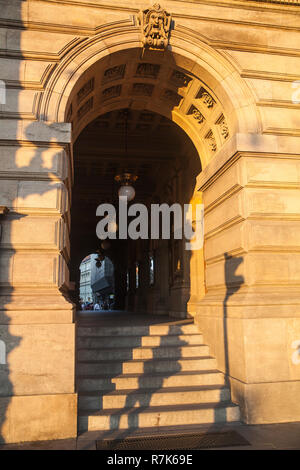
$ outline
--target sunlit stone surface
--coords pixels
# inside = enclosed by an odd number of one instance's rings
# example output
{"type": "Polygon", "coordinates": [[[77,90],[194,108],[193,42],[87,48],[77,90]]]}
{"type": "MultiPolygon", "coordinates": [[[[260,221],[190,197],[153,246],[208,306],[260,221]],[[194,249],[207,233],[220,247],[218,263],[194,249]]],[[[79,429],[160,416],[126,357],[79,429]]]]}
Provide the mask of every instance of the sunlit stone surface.
{"type": "Polygon", "coordinates": [[[117,268],[119,306],[146,314],[162,314],[180,318],[192,317],[216,361],[216,368],[229,378],[232,401],[240,407],[242,421],[249,424],[300,421],[300,369],[297,345],[300,340],[300,112],[299,1],[227,1],[223,4],[171,0],[161,5],[168,19],[157,31],[138,23],[138,13],[150,7],[149,2],[113,1],[38,1],[0,0],[0,147],[0,303],[0,341],[4,342],[6,361],[0,360],[0,441],[13,442],[67,438],[77,436],[77,391],[75,387],[75,292],[71,289],[79,278],[79,265],[83,257],[100,247],[95,234],[97,205],[114,200],[118,189],[114,182],[115,174],[130,170],[138,175],[135,203],[203,203],[205,208],[205,249],[186,252],[184,242],[148,241],[116,245],[112,255],[117,268]],[[127,160],[124,148],[124,121],[119,112],[127,108],[131,111],[127,160]],[[155,284],[149,287],[147,261],[149,252],[155,253],[155,284]],[[162,50],[145,46],[154,34],[162,50]],[[135,282],[136,261],[139,265],[140,284],[136,290],[135,282]],[[130,288],[126,293],[126,272],[129,270],[130,288]]]}

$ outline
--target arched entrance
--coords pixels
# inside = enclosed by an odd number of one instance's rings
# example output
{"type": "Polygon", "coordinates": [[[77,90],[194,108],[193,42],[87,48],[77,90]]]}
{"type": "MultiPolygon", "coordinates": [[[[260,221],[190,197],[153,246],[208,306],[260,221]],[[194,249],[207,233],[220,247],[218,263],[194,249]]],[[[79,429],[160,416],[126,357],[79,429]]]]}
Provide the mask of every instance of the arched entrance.
{"type": "MultiPolygon", "coordinates": [[[[105,55],[87,69],[84,61],[84,71],[71,91],[65,106],[65,120],[72,122],[75,184],[73,188],[71,247],[73,251],[70,261],[78,264],[77,256],[81,256],[82,250],[95,250],[99,244],[95,232],[97,206],[102,203],[116,202],[117,188],[113,177],[126,170],[137,174],[137,202],[149,205],[158,202],[188,204],[196,201],[201,202],[201,195],[198,191],[196,180],[202,169],[219,153],[238,127],[238,121],[235,113],[227,100],[225,108],[208,83],[204,82],[195,63],[189,59],[167,51],[162,54],[149,50],[143,56],[140,48],[132,48],[105,55]],[[124,152],[124,122],[123,115],[125,108],[129,113],[128,157],[124,152]]],[[[163,249],[159,248],[157,242],[151,243],[142,241],[136,245],[134,259],[122,262],[122,286],[127,272],[132,271],[142,258],[147,259],[151,252],[171,252],[161,264],[166,269],[161,281],[166,293],[157,292],[147,300],[147,294],[140,289],[140,296],[145,298],[142,303],[132,297],[132,288],[128,294],[127,306],[143,305],[143,311],[157,303],[156,312],[168,312],[176,316],[186,316],[188,311],[193,314],[195,310],[193,306],[204,294],[204,267],[203,252],[186,253],[177,242],[163,249]],[[172,295],[166,294],[170,288],[172,295]],[[192,280],[190,274],[191,268],[193,272],[192,280]],[[170,297],[168,303],[164,297],[170,297]]],[[[216,81],[206,73],[206,79],[212,83],[216,81]]],[[[147,261],[144,267],[147,278],[147,261]]],[[[128,253],[133,250],[127,245],[128,253]]],[[[127,303],[121,300],[120,305],[127,303]]],[[[75,280],[74,273],[70,277],[75,280]]]]}
{"type": "MultiPolygon", "coordinates": [[[[72,148],[70,153],[73,169],[70,248],[70,279],[78,285],[78,262],[83,253],[94,252],[102,246],[96,235],[96,208],[102,203],[118,204],[118,186],[114,181],[116,175],[127,172],[137,176],[135,202],[150,207],[154,204],[192,204],[202,202],[197,185],[197,179],[202,170],[227,143],[238,127],[237,115],[230,106],[224,107],[214,90],[202,78],[191,60],[169,51],[159,54],[148,50],[143,56],[141,48],[133,47],[107,55],[85,69],[73,87],[65,104],[65,121],[72,122],[72,148]]],[[[161,416],[166,426],[174,419],[184,424],[202,423],[207,419],[209,423],[238,419],[238,413],[229,401],[228,390],[220,373],[214,369],[215,365],[203,343],[203,339],[194,325],[167,323],[161,330],[158,325],[153,338],[149,323],[143,326],[149,332],[141,336],[134,326],[138,318],[135,314],[126,329],[132,325],[131,333],[119,326],[117,338],[113,339],[111,327],[91,323],[94,317],[89,317],[86,324],[80,314],[78,330],[77,389],[79,396],[79,431],[98,430],[98,413],[108,413],[103,429],[109,430],[140,427],[148,423],[147,417],[161,416]],[[111,370],[105,378],[112,386],[121,387],[127,382],[129,390],[122,397],[124,405],[118,408],[111,393],[103,383],[102,370],[108,370],[110,364],[111,370]],[[177,397],[183,387],[187,389],[171,411],[157,405],[160,398],[164,404],[177,397]],[[103,397],[103,403],[114,404],[99,410],[95,402],[98,393],[103,397]],[[131,366],[133,378],[126,373],[116,377],[113,370],[122,370],[131,366]],[[125,419],[132,401],[134,412],[125,419]],[[129,355],[133,360],[132,365],[125,365],[129,355]],[[170,388],[175,382],[179,389],[172,392],[170,388]],[[203,414],[203,408],[208,407],[206,419],[203,414]],[[144,341],[148,342],[150,349],[144,349],[144,341]],[[202,386],[209,395],[201,395],[202,386]],[[162,361],[171,354],[168,364],[162,361]],[[152,380],[155,390],[148,389],[152,380]],[[184,359],[187,354],[193,355],[192,359],[184,359]],[[144,354],[138,359],[134,359],[136,354],[144,354]],[[123,345],[118,351],[116,342],[123,345]],[[209,365],[214,372],[206,372],[209,365]],[[202,398],[197,398],[196,387],[202,398]],[[149,409],[145,415],[145,403],[149,409]]],[[[168,318],[187,318],[196,314],[196,306],[205,295],[205,280],[203,248],[192,252],[185,249],[185,240],[177,240],[173,234],[169,240],[138,239],[134,240],[111,240],[108,252],[115,265],[116,309],[124,308],[139,315],[149,315],[153,322],[153,315],[158,314],[168,318]],[[151,277],[151,258],[153,272],[151,277]]],[[[113,316],[116,327],[121,319],[113,316]]]]}
{"type": "MultiPolygon", "coordinates": [[[[138,178],[135,184],[136,193],[135,202],[146,206],[151,214],[151,204],[189,204],[193,197],[197,178],[201,168],[197,151],[184,132],[175,124],[160,114],[143,109],[130,109],[128,116],[127,156],[125,155],[124,144],[125,130],[124,109],[118,109],[99,116],[87,126],[77,139],[73,149],[75,181],[73,188],[73,201],[71,215],[71,280],[75,280],[74,274],[78,268],[78,256],[84,251],[101,249],[101,243],[96,234],[96,226],[99,219],[96,215],[97,207],[101,204],[111,203],[118,209],[118,185],[115,181],[115,176],[125,171],[135,174],[138,178]]],[[[151,236],[146,239],[135,240],[111,240],[107,252],[117,268],[116,273],[118,277],[117,289],[121,282],[122,287],[117,293],[117,307],[126,307],[133,311],[138,307],[144,311],[168,313],[179,316],[185,316],[190,292],[190,262],[191,254],[184,249],[184,240],[151,240],[151,236]],[[152,253],[155,258],[156,281],[150,290],[149,275],[149,258],[152,253]],[[140,284],[137,292],[132,274],[139,263],[140,277],[140,284]],[[130,272],[130,281],[129,292],[125,293],[126,272],[130,272]],[[169,290],[171,290],[171,297],[185,298],[181,310],[177,299],[171,300],[169,290]]],[[[198,258],[203,253],[197,253],[198,258]]]]}
{"type": "MultiPolygon", "coordinates": [[[[69,264],[74,262],[74,251],[70,258],[71,207],[76,208],[76,166],[82,164],[84,176],[88,167],[83,148],[76,153],[76,144],[87,146],[89,126],[102,126],[101,135],[106,136],[103,129],[116,129],[119,111],[129,108],[137,128],[147,114],[154,123],[170,128],[160,135],[185,135],[177,141],[181,151],[174,153],[174,143],[171,137],[172,161],[182,162],[186,155],[199,166],[185,187],[190,197],[202,195],[205,208],[205,248],[203,256],[193,256],[189,263],[190,283],[179,287],[179,292],[169,296],[170,312],[176,316],[192,315],[217,361],[217,367],[230,378],[233,399],[241,405],[243,420],[250,423],[294,420],[299,416],[296,399],[299,388],[299,373],[291,359],[290,344],[296,344],[299,329],[298,246],[289,235],[293,233],[298,207],[298,182],[292,175],[298,174],[299,151],[295,137],[276,134],[276,127],[262,127],[258,101],[231,55],[215,50],[206,38],[177,24],[171,35],[169,49],[164,53],[148,52],[142,57],[140,30],[134,22],[128,19],[94,29],[88,38],[81,36],[61,51],[54,64],[45,71],[42,91],[32,99],[32,113],[37,120],[20,119],[13,133],[11,123],[3,140],[13,141],[16,156],[10,169],[20,181],[12,183],[9,176],[6,183],[8,199],[19,213],[10,215],[4,221],[4,248],[6,252],[2,300],[5,322],[18,325],[13,334],[25,339],[13,355],[12,376],[13,392],[29,405],[28,416],[32,417],[40,402],[46,412],[38,414],[37,423],[47,422],[50,415],[54,417],[44,434],[34,430],[28,440],[33,440],[38,436],[67,437],[75,434],[77,394],[74,385],[75,346],[73,317],[75,306],[70,300],[69,264]],[[266,394],[281,398],[278,402],[294,404],[285,408],[273,400],[265,401],[266,394]],[[22,378],[24,369],[31,386],[29,393],[22,378]],[[40,380],[41,370],[48,373],[47,380],[40,380]],[[62,421],[66,424],[62,431],[57,431],[62,421]],[[50,410],[50,398],[55,412],[50,410]],[[37,222],[42,229],[35,230],[37,222]],[[61,419],[62,410],[67,418],[61,419]]],[[[152,248],[140,246],[138,250],[132,248],[131,266],[124,262],[120,270],[120,278],[136,280],[136,272],[148,271],[140,263],[152,253],[152,248]]],[[[159,293],[146,299],[147,308],[163,314],[166,310],[159,293]]],[[[126,296],[133,308],[144,308],[135,291],[126,296]]],[[[88,252],[92,252],[97,242],[93,233],[78,261],[88,252]]],[[[145,188],[153,188],[152,166],[144,175],[145,188]]],[[[71,242],[71,250],[78,248],[86,241],[79,237],[79,242],[71,242]]],[[[174,246],[175,261],[169,264],[177,269],[178,251],[174,246]]],[[[22,426],[11,439],[23,438],[22,426]]],[[[108,176],[107,168],[100,166],[97,170],[108,176]]],[[[153,160],[155,151],[151,148],[149,158],[153,160]]],[[[113,140],[118,133],[110,133],[113,140]]]]}
{"type": "MultiPolygon", "coordinates": [[[[230,139],[238,126],[237,116],[230,106],[224,107],[214,90],[196,73],[195,64],[188,59],[167,51],[161,55],[149,50],[144,55],[139,47],[108,54],[84,71],[70,93],[65,108],[65,120],[72,122],[72,154],[74,182],[72,189],[70,272],[71,280],[76,282],[75,272],[83,252],[94,252],[102,246],[95,233],[97,221],[96,211],[99,204],[118,204],[118,186],[115,182],[115,176],[126,172],[137,176],[135,202],[150,208],[152,204],[194,204],[202,202],[197,185],[197,179],[201,172],[230,139]]],[[[116,310],[122,308],[134,313],[126,328],[119,327],[116,339],[112,337],[112,327],[106,327],[101,316],[99,325],[93,316],[87,317],[86,324],[82,313],[78,318],[78,343],[77,388],[79,399],[79,431],[111,430],[151,426],[157,414],[166,426],[174,420],[184,424],[208,423],[234,421],[238,420],[238,410],[230,401],[224,378],[217,370],[195,325],[169,323],[172,317],[184,319],[195,315],[197,306],[205,295],[205,278],[203,248],[191,252],[185,249],[185,239],[176,239],[174,233],[169,240],[142,238],[135,240],[111,240],[107,253],[115,262],[116,310]],[[119,389],[128,383],[128,389],[120,399],[125,403],[118,407],[111,391],[104,381],[119,389]],[[157,326],[153,337],[150,324],[155,314],[164,315],[165,326],[161,329],[157,326]],[[147,332],[143,337],[135,328],[135,323],[144,319],[147,332]],[[175,402],[173,410],[158,405],[160,399],[166,404],[173,398],[175,402]],[[99,409],[96,399],[99,392],[106,407],[99,409]],[[132,376],[125,372],[116,376],[115,370],[122,371],[131,366],[132,376]],[[128,366],[126,360],[130,355],[133,362],[128,366]],[[172,392],[172,383],[180,387],[172,392]],[[179,401],[180,389],[186,389],[179,401]],[[127,416],[131,404],[135,410],[127,416]],[[111,368],[105,377],[100,373],[111,368]],[[145,340],[151,347],[143,349],[145,340]],[[169,364],[162,362],[170,355],[169,364]],[[151,380],[155,390],[149,389],[151,380]],[[194,358],[184,359],[190,353],[194,358]],[[136,360],[135,354],[143,354],[136,360]]],[[[117,326],[123,317],[112,316],[111,321],[117,326]]]]}

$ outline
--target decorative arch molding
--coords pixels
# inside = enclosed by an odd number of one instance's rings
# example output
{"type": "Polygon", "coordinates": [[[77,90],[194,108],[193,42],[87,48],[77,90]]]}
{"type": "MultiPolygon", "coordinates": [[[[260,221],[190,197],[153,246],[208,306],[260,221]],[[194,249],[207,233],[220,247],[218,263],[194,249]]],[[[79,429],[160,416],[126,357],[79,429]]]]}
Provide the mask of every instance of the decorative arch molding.
{"type": "MultiPolygon", "coordinates": [[[[184,90],[178,85],[177,93],[182,99],[179,106],[175,102],[159,104],[149,96],[147,100],[143,97],[138,99],[127,94],[113,97],[100,105],[99,99],[96,106],[91,106],[81,123],[74,131],[74,139],[85,126],[99,115],[123,107],[128,107],[133,100],[132,108],[143,106],[150,111],[158,112],[178,124],[190,137],[201,156],[202,168],[206,166],[212,156],[216,155],[222,146],[222,134],[214,131],[223,125],[223,141],[236,133],[260,133],[261,125],[253,94],[232,63],[210,45],[208,40],[200,34],[177,24],[172,32],[167,52],[148,52],[142,57],[142,46],[140,30],[132,19],[103,26],[97,35],[86,39],[69,51],[55,68],[49,78],[44,92],[37,103],[36,114],[38,119],[53,122],[71,122],[70,105],[75,92],[80,90],[84,85],[84,78],[92,68],[102,63],[105,70],[114,65],[113,57],[123,57],[123,63],[129,62],[135,51],[140,50],[140,62],[153,62],[161,63],[169,61],[173,68],[198,84],[198,91],[196,85],[192,83],[188,90],[184,90]],[[200,133],[200,125],[208,119],[197,103],[201,104],[201,98],[197,94],[201,88],[210,95],[220,111],[213,116],[214,122],[200,133]],[[194,93],[192,100],[189,93],[194,93]],[[229,131],[226,136],[226,127],[229,131]]],[[[147,85],[156,85],[148,76],[147,85]]],[[[113,82],[121,86],[121,81],[113,82]]],[[[137,87],[140,80],[136,80],[137,87]]]]}

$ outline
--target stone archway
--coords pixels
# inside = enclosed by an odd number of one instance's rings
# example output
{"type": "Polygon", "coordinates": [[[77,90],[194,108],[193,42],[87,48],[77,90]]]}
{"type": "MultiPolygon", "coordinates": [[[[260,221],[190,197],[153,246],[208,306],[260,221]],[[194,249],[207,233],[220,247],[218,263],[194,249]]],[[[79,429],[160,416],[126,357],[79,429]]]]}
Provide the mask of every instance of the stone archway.
{"type": "MultiPolygon", "coordinates": [[[[185,31],[178,27],[171,39],[171,51],[166,51],[162,54],[148,51],[142,58],[142,50],[138,47],[140,43],[139,29],[130,24],[114,25],[110,29],[109,25],[92,39],[81,42],[71,54],[66,56],[49,79],[46,90],[36,108],[37,115],[46,120],[67,121],[72,123],[74,142],[85,127],[98,116],[109,113],[115,110],[129,107],[134,110],[146,109],[152,112],[161,114],[175,123],[189,136],[198,152],[203,170],[213,158],[224,153],[224,147],[230,148],[229,142],[233,142],[238,131],[257,132],[259,126],[252,96],[232,65],[217,53],[201,39],[193,37],[193,46],[197,44],[200,52],[196,53],[185,31]]],[[[195,314],[194,304],[199,300],[199,290],[195,282],[195,294],[191,295],[191,313],[195,314]]],[[[192,259],[195,279],[200,268],[203,277],[203,261],[192,259]]],[[[69,163],[72,167],[72,156],[69,163]]]]}
{"type": "MultiPolygon", "coordinates": [[[[97,64],[109,74],[112,67],[111,57],[114,63],[124,62],[115,66],[124,66],[131,55],[140,62],[147,63],[147,56],[159,65],[166,61],[171,63],[175,72],[185,71],[189,76],[195,78],[208,88],[222,109],[226,110],[227,123],[233,136],[236,133],[256,133],[260,131],[261,127],[259,116],[256,110],[254,97],[250,89],[241,78],[235,66],[209,45],[206,38],[193,34],[185,28],[176,27],[171,37],[169,50],[160,55],[149,51],[142,57],[142,49],[140,49],[140,30],[133,24],[129,22],[124,27],[123,22],[119,24],[107,25],[94,37],[82,41],[69,53],[64,57],[48,78],[45,91],[36,102],[35,111],[37,117],[45,121],[58,122],[67,122],[70,117],[68,106],[74,87],[81,88],[84,84],[82,80],[85,73],[97,64]],[[134,49],[140,51],[134,53],[134,49]]],[[[186,85],[180,86],[180,81],[185,78],[176,78],[165,77],[165,82],[170,82],[171,88],[182,88],[183,95],[179,95],[175,101],[179,100],[179,109],[174,110],[173,120],[185,130],[200,151],[201,147],[201,139],[197,138],[198,131],[197,126],[193,126],[183,117],[191,113],[187,103],[196,98],[195,90],[197,84],[193,83],[194,90],[186,85]]],[[[178,106],[165,106],[165,112],[170,118],[170,110],[178,107],[178,106]]],[[[96,104],[94,110],[96,114],[100,103],[96,104]]],[[[92,120],[92,112],[88,116],[92,120]]],[[[106,109],[102,102],[102,109],[106,109]]],[[[151,76],[145,77],[151,80],[151,76]]]]}
{"type": "MultiPolygon", "coordinates": [[[[279,215],[272,219],[273,209],[271,192],[266,195],[266,189],[274,187],[281,192],[278,196],[283,197],[284,188],[278,180],[286,153],[283,144],[269,136],[261,134],[260,118],[255,106],[255,99],[232,64],[227,61],[202,41],[196,40],[201,53],[192,52],[183,32],[178,28],[171,40],[172,55],[176,69],[188,77],[192,75],[204,89],[220,106],[221,112],[212,125],[218,126],[218,118],[225,117],[229,131],[229,139],[214,150],[212,159],[204,140],[211,141],[209,131],[199,139],[198,111],[206,119],[205,112],[195,106],[196,93],[190,100],[189,92],[180,96],[183,109],[179,111],[174,104],[166,110],[162,105],[163,114],[172,119],[189,135],[200,155],[203,170],[198,179],[198,190],[202,190],[206,212],[206,238],[205,242],[206,292],[204,300],[194,295],[189,307],[218,360],[219,367],[231,380],[234,399],[241,404],[245,422],[255,422],[259,419],[268,421],[288,419],[286,414],[274,413],[274,403],[262,404],[260,397],[269,389],[268,381],[262,369],[253,367],[264,355],[259,346],[262,341],[259,332],[253,333],[256,323],[276,329],[282,310],[288,318],[292,303],[294,313],[299,300],[296,292],[291,288],[287,297],[279,272],[274,276],[277,245],[281,243],[273,239],[270,250],[264,237],[271,234],[274,228],[281,226],[282,237],[286,230],[278,220],[279,215]],[[273,169],[265,181],[263,173],[267,160],[273,169]],[[247,331],[251,331],[253,346],[247,344],[247,331]],[[267,314],[258,317],[252,312],[256,310],[267,314]],[[237,357],[241,357],[241,350],[244,363],[237,362],[237,357]],[[192,105],[197,108],[194,115],[192,105]],[[268,319],[274,314],[276,319],[268,319]],[[256,359],[252,358],[254,349],[256,359]]],[[[40,104],[45,116],[64,121],[72,100],[72,89],[79,93],[92,77],[86,76],[85,83],[76,81],[101,56],[107,57],[106,51],[122,55],[121,50],[134,50],[138,41],[138,32],[133,29],[125,34],[127,46],[120,39],[116,45],[112,36],[105,38],[106,44],[101,53],[93,55],[85,50],[81,59],[76,60],[76,67],[66,63],[66,72],[71,79],[63,85],[57,77],[58,93],[46,105],[40,104]]],[[[289,375],[289,358],[285,356],[283,371],[278,374],[272,369],[272,388],[283,396],[291,396],[284,378],[289,375]]],[[[121,106],[128,106],[128,99],[119,95],[112,104],[106,104],[103,109],[108,112],[121,106]]],[[[270,365],[276,360],[271,351],[275,343],[282,350],[274,336],[269,345],[268,361],[270,365]]],[[[124,61],[110,64],[108,59],[104,72],[124,65],[124,61]]],[[[87,124],[99,110],[89,116],[82,118],[87,124]]],[[[291,144],[287,154],[296,154],[296,148],[291,144]]],[[[290,263],[288,255],[283,263],[290,263]]],[[[103,86],[103,92],[112,88],[103,86]]],[[[284,324],[289,325],[291,320],[286,319],[284,324]]],[[[300,382],[295,381],[293,386],[298,387],[300,382]]],[[[199,267],[196,262],[195,278],[199,267]]],[[[152,111],[157,110],[151,101],[152,111]]]]}
{"type": "MultiPolygon", "coordinates": [[[[300,376],[289,354],[290,346],[299,337],[299,263],[298,242],[292,233],[298,233],[299,183],[297,179],[299,163],[298,143],[293,136],[263,133],[255,97],[232,60],[223,53],[217,52],[205,37],[177,24],[171,36],[167,55],[172,58],[172,67],[165,88],[182,97],[170,105],[170,100],[147,104],[155,112],[159,110],[183,129],[193,142],[201,158],[202,171],[197,180],[197,188],[203,195],[206,213],[205,267],[206,271],[205,298],[197,294],[199,264],[195,265],[194,276],[195,294],[190,303],[190,309],[218,361],[218,366],[231,380],[234,400],[242,406],[244,421],[250,423],[300,420],[298,400],[300,376]],[[200,92],[202,86],[216,104],[217,113],[212,119],[200,92]],[[172,85],[173,71],[180,73],[173,80],[191,78],[187,86],[172,85]],[[222,142],[221,126],[223,116],[230,134],[222,142]],[[212,147],[206,144],[212,142],[210,130],[217,141],[212,147]]],[[[24,412],[22,422],[34,419],[38,426],[25,436],[21,423],[13,434],[5,430],[7,441],[62,438],[76,435],[76,397],[73,374],[75,353],[73,316],[74,306],[65,298],[69,288],[67,263],[69,259],[70,205],[72,194],[73,167],[71,125],[71,114],[84,113],[76,129],[77,133],[95,117],[100,108],[108,112],[129,105],[129,95],[115,96],[110,103],[97,102],[93,111],[86,92],[93,87],[88,72],[102,62],[104,72],[124,64],[126,54],[130,57],[141,45],[140,31],[133,20],[124,20],[98,28],[90,37],[76,39],[44,73],[45,89],[32,99],[33,121],[20,119],[15,130],[9,121],[1,134],[1,140],[14,143],[16,158],[12,169],[19,180],[17,186],[7,184],[9,196],[18,212],[3,222],[5,236],[1,242],[4,248],[8,275],[2,282],[1,310],[4,314],[4,322],[12,325],[13,334],[21,336],[23,341],[11,363],[13,392],[19,396],[11,403],[9,412],[15,421],[21,407],[24,412]],[[83,98],[70,113],[72,99],[79,100],[83,98]],[[120,57],[121,61],[110,64],[111,57],[120,57]],[[24,369],[30,388],[22,380],[24,369]],[[48,380],[40,380],[41,371],[48,380]]],[[[132,93],[136,84],[143,81],[135,78],[137,68],[131,75],[132,93]]],[[[147,80],[159,93],[164,90],[154,80],[147,80]]],[[[162,59],[155,57],[154,64],[163,66],[162,59]]],[[[112,87],[104,85],[96,91],[102,92],[112,87]]],[[[152,63],[145,55],[143,63],[152,63]]]]}

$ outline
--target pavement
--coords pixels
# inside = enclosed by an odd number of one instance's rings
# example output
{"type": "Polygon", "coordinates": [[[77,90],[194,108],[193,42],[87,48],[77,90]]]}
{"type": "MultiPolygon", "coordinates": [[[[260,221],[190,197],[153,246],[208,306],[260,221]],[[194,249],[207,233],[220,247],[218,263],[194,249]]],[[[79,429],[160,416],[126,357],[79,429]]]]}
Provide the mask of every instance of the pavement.
{"type": "Polygon", "coordinates": [[[160,434],[164,435],[179,434],[186,435],[187,433],[206,432],[210,433],[234,430],[246,439],[250,444],[245,446],[225,447],[215,448],[210,450],[300,450],[300,422],[295,423],[286,423],[262,425],[246,425],[242,424],[232,425],[213,425],[208,428],[204,426],[194,427],[185,426],[180,429],[173,430],[161,428],[154,429],[150,432],[145,430],[139,430],[132,432],[127,436],[121,431],[108,435],[102,432],[89,432],[79,436],[75,439],[71,439],[14,444],[6,444],[0,445],[0,450],[74,450],[96,450],[96,441],[109,438],[114,439],[128,437],[142,437],[146,439],[151,436],[160,434]]]}

